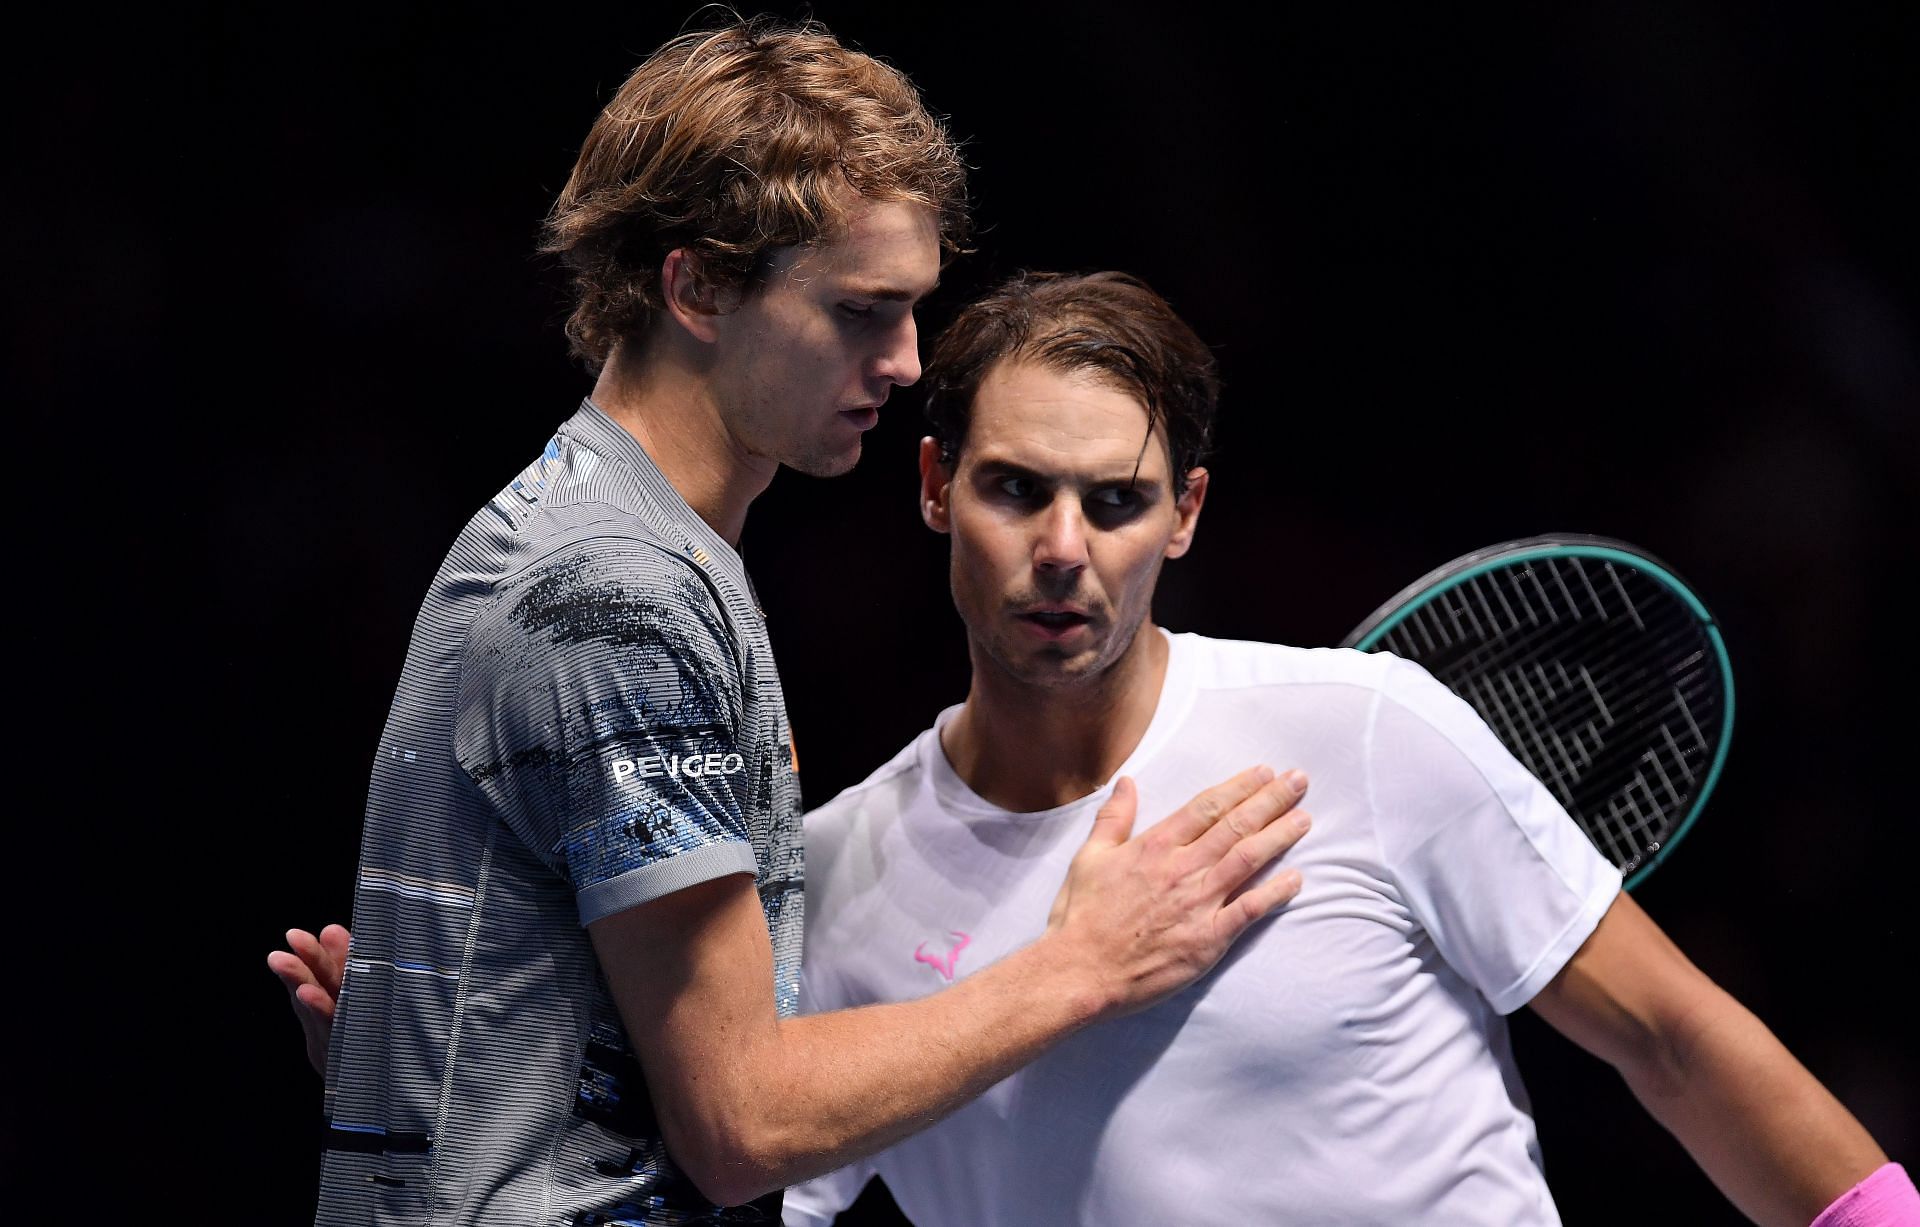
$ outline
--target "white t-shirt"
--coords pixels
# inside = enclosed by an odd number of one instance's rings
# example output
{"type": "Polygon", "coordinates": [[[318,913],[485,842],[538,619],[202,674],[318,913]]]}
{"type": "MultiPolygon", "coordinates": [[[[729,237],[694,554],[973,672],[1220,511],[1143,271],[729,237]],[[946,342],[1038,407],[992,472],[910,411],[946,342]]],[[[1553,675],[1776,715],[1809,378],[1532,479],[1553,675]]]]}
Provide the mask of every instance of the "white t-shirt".
{"type": "MultiPolygon", "coordinates": [[[[944,1121],[863,1162],[788,1192],[787,1224],[827,1224],[876,1171],[918,1227],[1009,1225],[1483,1224],[1504,1227],[1557,1223],[1503,1016],[1529,1001],[1576,951],[1618,894],[1621,877],[1469,708],[1418,667],[1388,655],[1171,636],[1167,677],[1150,727],[1120,772],[1137,780],[1142,830],[1204,789],[1255,763],[1307,771],[1313,830],[1282,860],[1305,875],[1298,898],[1254,929],[1205,979],[1155,1008],[1078,1032],[944,1121]]],[[[815,1011],[918,998],[991,963],[1040,935],[1062,877],[1110,788],[1051,811],[1011,814],[984,801],[954,774],[936,735],[957,707],[867,780],[805,819],[809,894],[800,1008],[815,1011]]]]}

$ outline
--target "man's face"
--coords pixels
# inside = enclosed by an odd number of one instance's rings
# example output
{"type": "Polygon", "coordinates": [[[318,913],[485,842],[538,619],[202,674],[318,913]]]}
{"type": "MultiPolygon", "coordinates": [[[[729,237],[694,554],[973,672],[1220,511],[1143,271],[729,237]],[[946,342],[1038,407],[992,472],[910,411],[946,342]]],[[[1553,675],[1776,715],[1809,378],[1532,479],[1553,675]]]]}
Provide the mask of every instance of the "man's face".
{"type": "Polygon", "coordinates": [[[1032,363],[1004,361],[991,369],[975,397],[968,434],[952,472],[940,464],[934,441],[922,441],[923,512],[930,526],[952,535],[951,582],[956,605],[969,630],[977,668],[990,664],[1025,684],[1060,688],[1098,677],[1125,654],[1148,616],[1161,564],[1189,548],[1205,493],[1206,471],[1195,469],[1183,497],[1173,495],[1168,450],[1158,427],[1148,439],[1148,413],[1136,396],[1083,372],[1063,373],[1032,363]]]}
{"type": "Polygon", "coordinates": [[[939,280],[937,224],[931,211],[906,203],[865,203],[853,215],[846,233],[833,242],[781,250],[761,284],[711,321],[715,332],[714,377],[729,431],[742,451],[819,477],[850,471],[859,457],[862,433],[877,423],[878,409],[894,387],[915,383],[921,372],[913,307],[939,280]]]}

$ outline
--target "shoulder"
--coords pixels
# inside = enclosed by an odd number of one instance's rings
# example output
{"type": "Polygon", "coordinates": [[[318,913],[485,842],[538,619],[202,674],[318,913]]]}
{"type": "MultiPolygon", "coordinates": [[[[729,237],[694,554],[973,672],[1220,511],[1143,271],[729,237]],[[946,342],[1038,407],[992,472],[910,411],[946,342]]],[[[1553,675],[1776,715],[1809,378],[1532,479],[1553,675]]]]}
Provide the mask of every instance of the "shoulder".
{"type": "Polygon", "coordinates": [[[897,823],[920,791],[921,771],[919,755],[923,740],[933,735],[931,728],[915,738],[861,782],[846,789],[826,803],[808,812],[803,819],[811,886],[834,873],[850,850],[871,849],[875,839],[897,823]]]}
{"type": "Polygon", "coordinates": [[[589,626],[602,635],[615,635],[649,618],[720,612],[696,561],[657,538],[642,524],[603,522],[554,535],[509,578],[502,591],[509,616],[530,629],[548,626],[589,626]]]}
{"type": "Polygon", "coordinates": [[[462,723],[491,727],[514,722],[515,714],[568,724],[575,712],[596,713],[607,704],[700,713],[701,722],[724,723],[738,713],[744,683],[735,630],[696,564],[644,535],[605,525],[554,537],[499,584],[489,607],[473,624],[460,670],[462,723]]]}
{"type": "Polygon", "coordinates": [[[1287,685],[1345,685],[1371,690],[1380,690],[1393,659],[1385,654],[1361,652],[1342,648],[1306,648],[1265,642],[1218,639],[1191,634],[1171,636],[1191,663],[1196,688],[1207,691],[1225,691],[1287,685]]]}
{"type": "Polygon", "coordinates": [[[471,517],[442,566],[437,582],[449,599],[478,601],[474,630],[482,639],[555,632],[563,636],[591,627],[590,639],[618,638],[618,629],[640,627],[664,617],[706,624],[722,614],[719,602],[710,598],[700,563],[684,534],[672,535],[664,513],[647,501],[630,469],[585,449],[562,427],[539,454],[471,517]]]}
{"type": "Polygon", "coordinates": [[[528,551],[526,559],[500,582],[493,607],[475,630],[489,636],[591,650],[684,652],[730,638],[723,609],[696,563],[639,528],[617,523],[601,523],[554,535],[528,551]]]}
{"type": "Polygon", "coordinates": [[[1290,738],[1364,738],[1395,662],[1375,654],[1336,648],[1305,648],[1271,643],[1216,639],[1183,634],[1171,636],[1178,657],[1174,667],[1188,678],[1197,718],[1219,726],[1240,729],[1263,728],[1290,738]]]}
{"type": "Polygon", "coordinates": [[[1376,737],[1404,746],[1409,742],[1425,742],[1447,754],[1473,764],[1490,785],[1497,782],[1496,778],[1525,773],[1475,708],[1416,663],[1382,652],[1387,667],[1383,675],[1377,714],[1372,726],[1376,737]]]}
{"type": "Polygon", "coordinates": [[[1263,642],[1216,639],[1184,633],[1173,637],[1191,663],[1195,686],[1200,692],[1224,693],[1292,688],[1341,688],[1355,692],[1370,708],[1386,702],[1406,710],[1418,718],[1436,726],[1455,726],[1463,719],[1478,721],[1469,707],[1419,665],[1388,652],[1366,652],[1345,648],[1307,648],[1263,642]]]}

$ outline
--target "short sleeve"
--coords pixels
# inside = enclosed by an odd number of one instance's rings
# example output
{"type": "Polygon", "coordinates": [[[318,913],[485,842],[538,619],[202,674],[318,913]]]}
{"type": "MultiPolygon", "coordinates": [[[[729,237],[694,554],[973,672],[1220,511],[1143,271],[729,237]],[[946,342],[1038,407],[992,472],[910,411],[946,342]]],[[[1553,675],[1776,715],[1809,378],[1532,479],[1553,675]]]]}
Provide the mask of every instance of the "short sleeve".
{"type": "Polygon", "coordinates": [[[1598,853],[1556,799],[1509,752],[1471,707],[1414,664],[1397,661],[1389,668],[1369,726],[1367,762],[1369,790],[1382,857],[1415,917],[1428,931],[1441,955],[1503,1014],[1523,1006],[1553,978],[1594,929],[1621,889],[1619,870],[1598,853]]]}
{"type": "Polygon", "coordinates": [[[746,819],[752,747],[742,744],[742,685],[730,627],[692,564],[647,541],[595,539],[564,546],[514,576],[472,628],[462,665],[456,734],[458,760],[504,822],[574,888],[582,924],[712,878],[757,870],[746,819]]]}

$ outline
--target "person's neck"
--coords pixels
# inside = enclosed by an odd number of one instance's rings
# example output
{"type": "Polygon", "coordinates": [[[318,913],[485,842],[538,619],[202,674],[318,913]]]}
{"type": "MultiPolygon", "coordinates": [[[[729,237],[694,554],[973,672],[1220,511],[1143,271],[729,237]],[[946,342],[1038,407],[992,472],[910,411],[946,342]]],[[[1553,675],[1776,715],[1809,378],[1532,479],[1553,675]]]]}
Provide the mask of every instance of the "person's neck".
{"type": "Polygon", "coordinates": [[[750,503],[769,486],[778,463],[746,452],[727,428],[711,379],[667,343],[631,353],[627,346],[617,346],[601,371],[591,395],[594,404],[635,438],[691,509],[728,543],[737,547],[750,503]]]}
{"type": "Polygon", "coordinates": [[[942,730],[940,746],[957,775],[980,797],[1005,810],[1024,813],[1057,808],[1101,789],[1136,748],[1151,723],[1167,673],[1169,651],[1168,642],[1150,620],[1142,624],[1122,659],[1085,684],[1064,688],[1037,687],[1012,678],[972,644],[973,678],[966,702],[942,730]]]}

